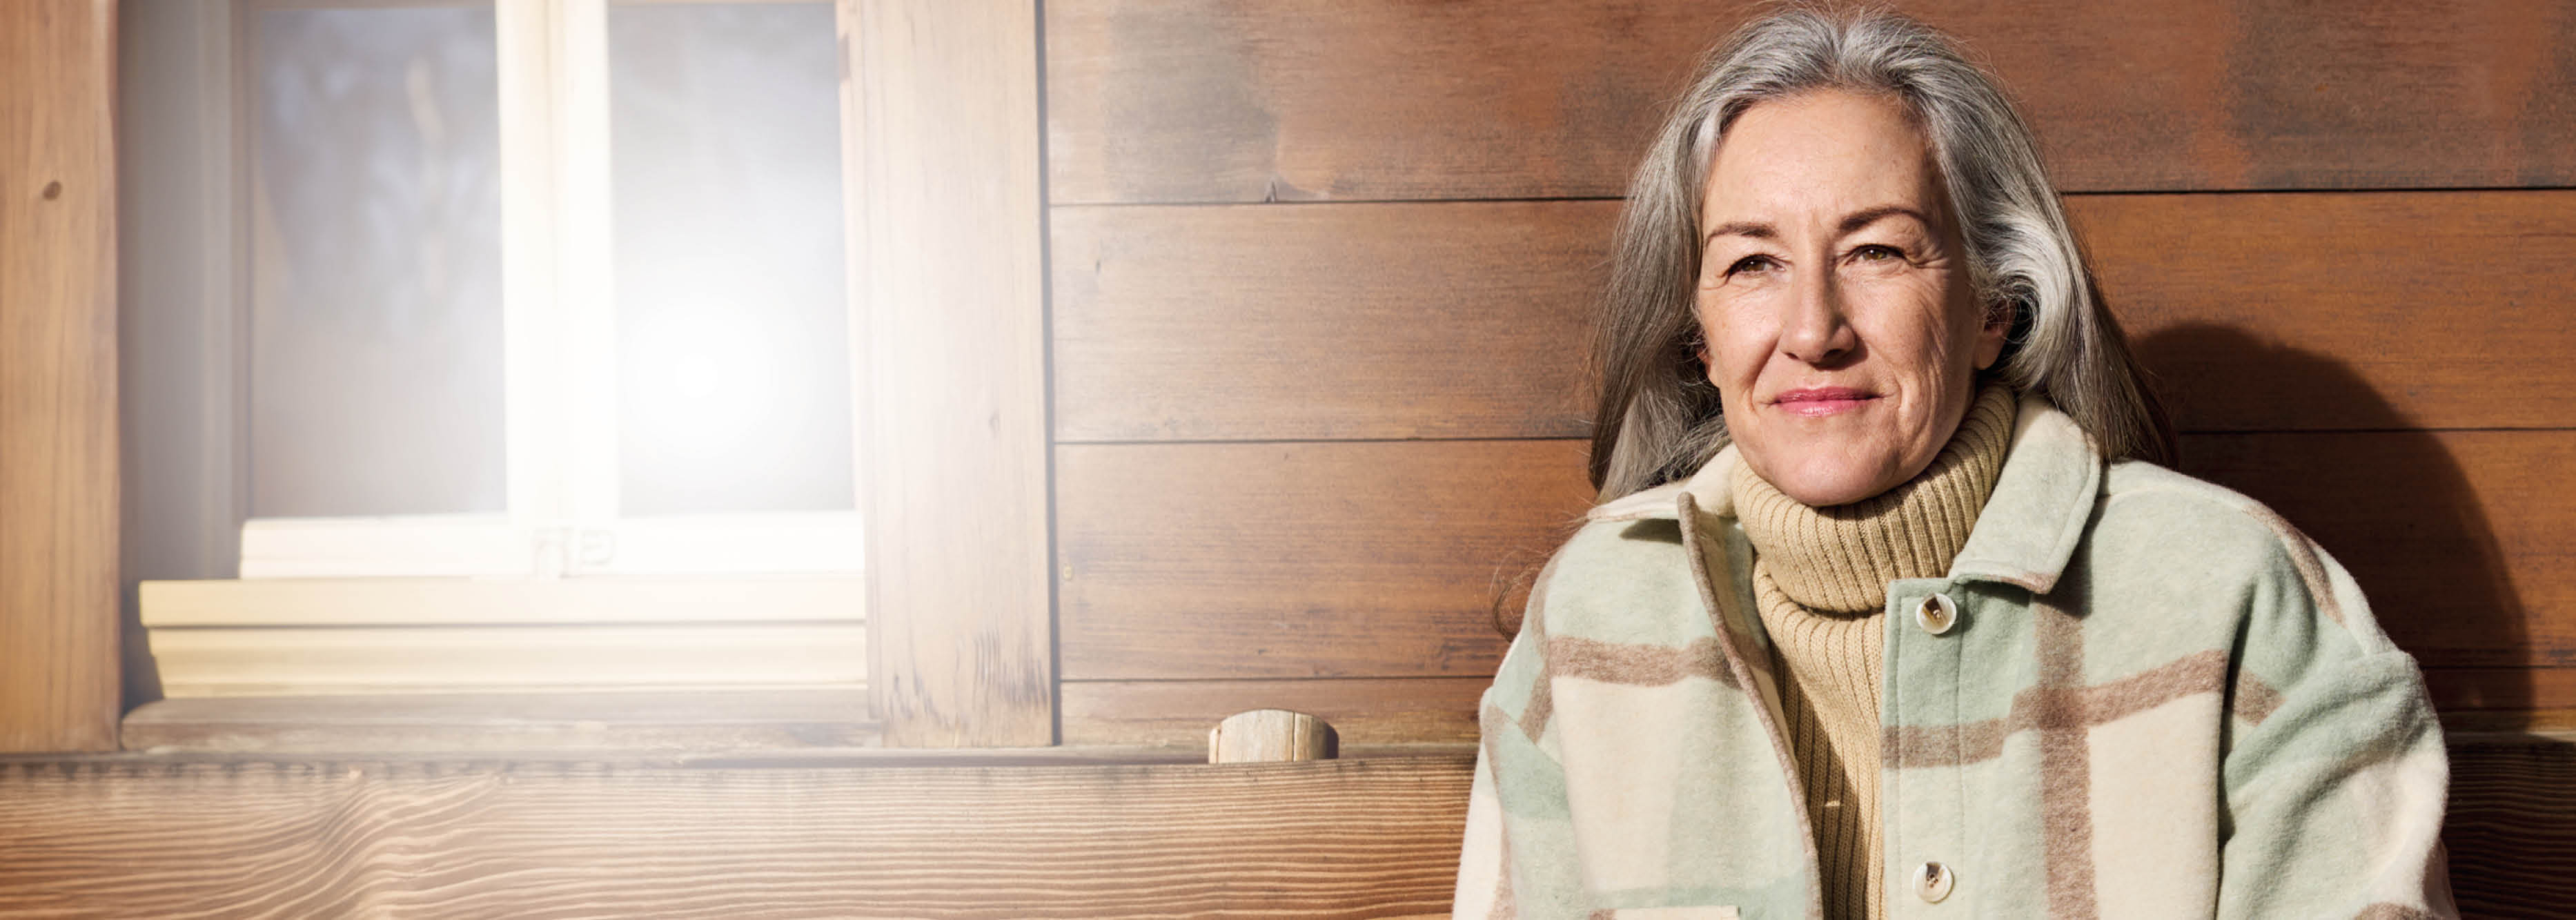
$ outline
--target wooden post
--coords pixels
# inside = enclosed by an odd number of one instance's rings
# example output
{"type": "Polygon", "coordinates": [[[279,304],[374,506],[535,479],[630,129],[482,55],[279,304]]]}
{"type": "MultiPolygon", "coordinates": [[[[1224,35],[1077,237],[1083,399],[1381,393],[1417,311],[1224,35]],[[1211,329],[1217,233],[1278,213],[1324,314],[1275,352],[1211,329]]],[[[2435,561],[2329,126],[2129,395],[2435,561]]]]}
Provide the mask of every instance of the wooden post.
{"type": "Polygon", "coordinates": [[[15,0],[0,6],[0,751],[103,751],[117,748],[119,587],[114,152],[112,132],[115,11],[114,0],[15,0]]]}
{"type": "Polygon", "coordinates": [[[1209,733],[1209,760],[1210,764],[1328,760],[1337,757],[1337,738],[1334,729],[1322,719],[1308,714],[1276,709],[1263,709],[1239,713],[1225,719],[1209,733]]]}
{"type": "Polygon", "coordinates": [[[1051,745],[1054,741],[1052,611],[1049,547],[1037,10],[1033,0],[839,0],[843,56],[844,150],[849,198],[858,491],[866,529],[871,701],[890,745],[924,747],[1051,745]]]}

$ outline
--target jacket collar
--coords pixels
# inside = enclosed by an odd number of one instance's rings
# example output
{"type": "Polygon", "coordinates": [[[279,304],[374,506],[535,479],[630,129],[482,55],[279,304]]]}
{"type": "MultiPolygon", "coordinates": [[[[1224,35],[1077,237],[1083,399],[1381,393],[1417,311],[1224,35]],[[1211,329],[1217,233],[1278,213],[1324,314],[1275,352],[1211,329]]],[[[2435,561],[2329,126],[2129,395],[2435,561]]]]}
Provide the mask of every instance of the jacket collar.
{"type": "MultiPolygon", "coordinates": [[[[2043,594],[2053,589],[2082,537],[2100,491],[2105,464],[2077,423],[2042,397],[2027,393],[2021,396],[2012,442],[1992,493],[1948,575],[1953,580],[1997,580],[2043,594]]],[[[1695,509],[1695,525],[1704,533],[1718,533],[1735,515],[1729,482],[1738,451],[1730,444],[1690,477],[1597,505],[1586,517],[1594,521],[1680,519],[1685,507],[1695,509]],[[1687,506],[1679,500],[1685,492],[1693,499],[1687,506]]]]}

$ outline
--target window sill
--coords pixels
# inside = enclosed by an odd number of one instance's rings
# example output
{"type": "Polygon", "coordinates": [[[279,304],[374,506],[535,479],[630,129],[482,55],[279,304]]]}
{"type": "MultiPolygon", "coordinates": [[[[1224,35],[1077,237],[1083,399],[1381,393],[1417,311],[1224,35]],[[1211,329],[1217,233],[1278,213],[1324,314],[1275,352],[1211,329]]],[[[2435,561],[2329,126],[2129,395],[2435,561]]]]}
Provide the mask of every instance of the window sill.
{"type": "Polygon", "coordinates": [[[354,752],[404,756],[579,755],[621,752],[642,756],[712,752],[858,748],[876,745],[880,734],[862,687],[682,691],[428,694],[185,698],[146,703],[125,716],[120,740],[127,751],[151,754],[344,754],[354,752]]]}

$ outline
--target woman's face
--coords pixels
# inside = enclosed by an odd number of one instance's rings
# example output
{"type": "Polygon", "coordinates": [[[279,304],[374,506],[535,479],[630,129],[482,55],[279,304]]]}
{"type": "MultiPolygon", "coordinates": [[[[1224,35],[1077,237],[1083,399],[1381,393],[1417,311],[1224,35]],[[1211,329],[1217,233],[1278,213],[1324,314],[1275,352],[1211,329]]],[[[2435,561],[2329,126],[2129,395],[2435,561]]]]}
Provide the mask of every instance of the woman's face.
{"type": "Polygon", "coordinates": [[[1718,387],[1731,436],[1751,469],[1792,499],[1816,508],[1844,504],[1880,494],[1920,473],[1946,443],[1970,404],[1974,371],[1991,366],[2000,355],[2008,325],[1989,321],[1972,294],[1962,248],[1927,140],[1894,97],[1821,90],[1756,105],[1739,116],[1715,150],[1701,205],[1703,259],[1695,297],[1710,382],[1718,387]]]}

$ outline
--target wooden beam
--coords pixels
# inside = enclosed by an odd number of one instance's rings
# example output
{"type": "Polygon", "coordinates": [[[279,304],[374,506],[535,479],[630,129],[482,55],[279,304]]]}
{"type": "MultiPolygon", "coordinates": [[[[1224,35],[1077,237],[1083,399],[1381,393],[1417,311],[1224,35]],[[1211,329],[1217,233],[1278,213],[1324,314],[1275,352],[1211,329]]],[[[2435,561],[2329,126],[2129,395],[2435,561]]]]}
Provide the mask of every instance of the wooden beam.
{"type": "Polygon", "coordinates": [[[1053,740],[1041,172],[1036,6],[1031,0],[840,0],[847,191],[853,212],[850,237],[860,506],[866,517],[872,699],[890,744],[925,747],[1043,745],[1053,740]]]}
{"type": "Polygon", "coordinates": [[[111,0],[27,0],[0,5],[0,751],[113,750],[119,706],[119,548],[114,146],[115,3],[111,0]]]}
{"type": "MultiPolygon", "coordinates": [[[[1466,755],[1235,766],[1081,764],[1085,749],[1053,749],[999,758],[1058,766],[705,766],[566,760],[0,758],[0,914],[225,917],[250,909],[287,917],[375,913],[432,916],[656,915],[677,916],[1137,917],[1152,916],[1371,918],[1438,912],[1449,904],[1472,770],[1466,755]]],[[[2493,735],[2453,740],[2450,812],[2444,831],[2458,903],[2471,916],[2544,915],[2576,900],[2576,869],[2565,842],[2576,837],[2576,744],[2565,736],[2493,735]]]]}
{"type": "MultiPolygon", "coordinates": [[[[1767,3],[1635,0],[1613,4],[1495,0],[1411,3],[1340,0],[1063,0],[1047,3],[1051,194],[1058,203],[1573,197],[1619,197],[1666,104],[1685,91],[1693,60],[1767,3]]],[[[2309,5],[2226,0],[2179,0],[2151,5],[1992,3],[1969,0],[1899,0],[1893,5],[1957,36],[1996,71],[2031,121],[2053,173],[2068,190],[2560,187],[2576,180],[2576,89],[2562,50],[2576,43],[2576,21],[2563,4],[2528,0],[2427,8],[2402,0],[2309,5]]]]}
{"type": "Polygon", "coordinates": [[[1164,765],[836,769],[768,768],[702,769],[569,763],[352,762],[212,763],[137,762],[0,764],[0,913],[211,918],[257,908],[281,916],[343,916],[373,913],[452,917],[585,915],[724,916],[1086,917],[1188,916],[1369,918],[1440,911],[1449,903],[1470,778],[1469,759],[1453,756],[1215,767],[1164,765]]]}

